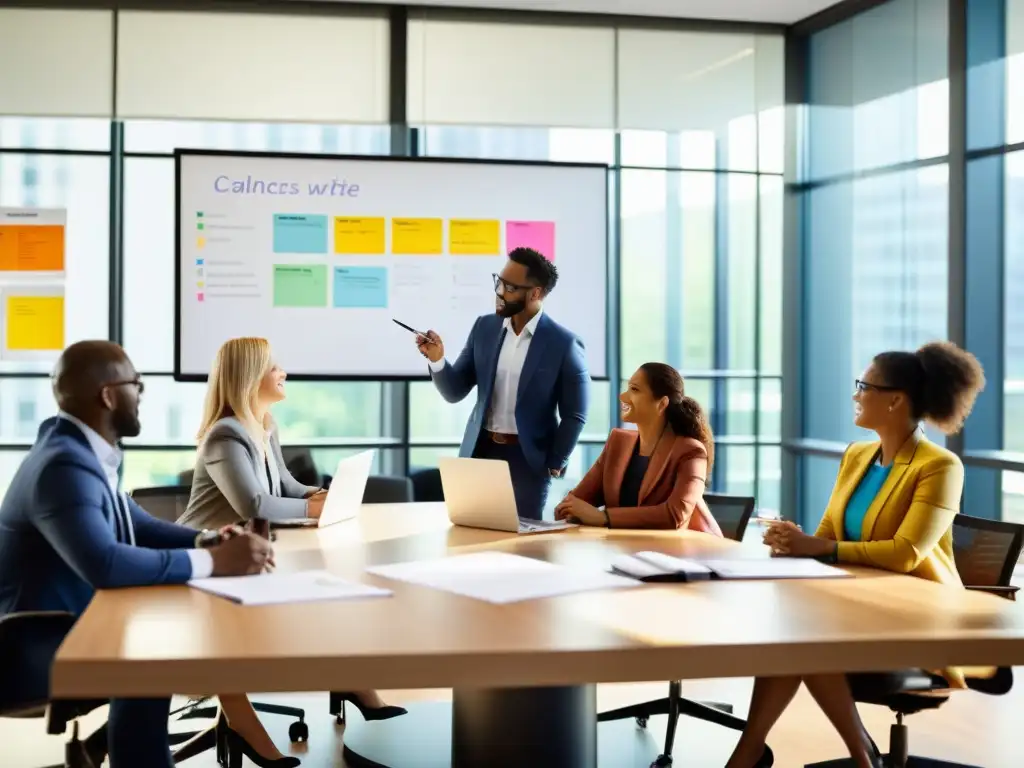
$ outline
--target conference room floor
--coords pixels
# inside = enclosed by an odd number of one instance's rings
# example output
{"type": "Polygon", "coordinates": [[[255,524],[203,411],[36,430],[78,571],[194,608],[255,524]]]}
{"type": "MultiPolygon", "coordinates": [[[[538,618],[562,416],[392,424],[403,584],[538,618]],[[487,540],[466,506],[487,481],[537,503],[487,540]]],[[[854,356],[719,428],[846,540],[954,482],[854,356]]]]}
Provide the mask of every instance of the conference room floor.
{"type": "MultiPolygon", "coordinates": [[[[907,719],[911,730],[911,747],[917,754],[969,763],[987,768],[1017,768],[1024,763],[1024,741],[1021,737],[1020,713],[1024,710],[1024,682],[1005,697],[990,697],[975,693],[961,693],[936,712],[925,712],[907,719]]],[[[805,763],[842,756],[842,743],[806,692],[801,692],[792,707],[785,713],[771,740],[779,768],[798,768],[805,763]]],[[[261,695],[260,701],[292,703],[306,707],[310,730],[309,744],[296,747],[292,753],[303,758],[303,768],[341,768],[347,765],[341,756],[342,730],[327,713],[327,694],[261,695]]],[[[0,751],[4,768],[37,768],[62,760],[62,740],[46,736],[41,722],[0,720],[0,751]]],[[[676,741],[676,765],[682,768],[722,768],[737,736],[723,728],[683,718],[676,741]]],[[[710,680],[684,682],[683,695],[692,698],[736,703],[738,715],[745,712],[751,684],[749,680],[710,680]]],[[[601,710],[666,695],[666,683],[601,685],[597,691],[601,710]]],[[[867,706],[861,708],[866,724],[880,745],[888,740],[889,711],[867,706]]],[[[405,691],[386,694],[389,701],[396,703],[420,699],[438,699],[447,696],[448,691],[405,691]]],[[[263,717],[278,745],[287,749],[287,718],[263,717]]],[[[182,764],[194,768],[218,768],[212,751],[182,764]]],[[[653,718],[648,728],[659,744],[663,742],[665,717],[653,718]]],[[[85,724],[95,727],[102,717],[101,712],[85,724]]],[[[1017,671],[1019,681],[1024,681],[1024,669],[1017,671]]]]}

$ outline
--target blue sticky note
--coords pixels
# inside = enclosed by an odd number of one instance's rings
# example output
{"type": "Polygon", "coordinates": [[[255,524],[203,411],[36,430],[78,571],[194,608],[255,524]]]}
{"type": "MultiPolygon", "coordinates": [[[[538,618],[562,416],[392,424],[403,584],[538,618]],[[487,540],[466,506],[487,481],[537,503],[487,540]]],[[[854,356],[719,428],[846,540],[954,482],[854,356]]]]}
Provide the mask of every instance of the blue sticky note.
{"type": "Polygon", "coordinates": [[[380,267],[350,266],[352,267],[335,267],[333,285],[333,306],[337,308],[387,308],[388,301],[387,268],[380,267]]]}
{"type": "Polygon", "coordinates": [[[273,253],[317,254],[327,253],[328,243],[328,230],[327,215],[287,214],[274,214],[273,245],[273,253]]]}
{"type": "Polygon", "coordinates": [[[200,258],[199,258],[197,259],[196,260],[196,265],[203,265],[204,263],[204,259],[200,258]]]}

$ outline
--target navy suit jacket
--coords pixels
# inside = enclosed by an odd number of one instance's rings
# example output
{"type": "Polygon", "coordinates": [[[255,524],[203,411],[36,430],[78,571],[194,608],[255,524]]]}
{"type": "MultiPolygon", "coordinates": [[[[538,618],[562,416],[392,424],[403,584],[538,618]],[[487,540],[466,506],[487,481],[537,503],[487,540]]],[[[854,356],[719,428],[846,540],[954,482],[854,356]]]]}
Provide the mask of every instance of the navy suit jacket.
{"type": "Polygon", "coordinates": [[[154,519],[131,500],[127,501],[135,532],[136,545],[117,542],[114,530],[115,499],[98,460],[80,429],[67,419],[50,418],[41,425],[36,442],[17,471],[0,506],[0,616],[17,611],[59,610],[81,615],[97,589],[183,583],[191,577],[192,569],[187,550],[194,546],[195,530],[154,519]]]}
{"type": "MultiPolygon", "coordinates": [[[[515,413],[519,442],[528,464],[540,474],[563,469],[576,445],[587,419],[590,377],[587,369],[582,341],[543,312],[528,348],[518,385],[515,413]]],[[[504,332],[504,319],[495,314],[480,316],[473,325],[465,346],[456,361],[431,374],[438,391],[450,403],[461,401],[476,386],[477,401],[468,421],[460,450],[460,456],[472,456],[491,403],[494,380],[504,332]]]]}

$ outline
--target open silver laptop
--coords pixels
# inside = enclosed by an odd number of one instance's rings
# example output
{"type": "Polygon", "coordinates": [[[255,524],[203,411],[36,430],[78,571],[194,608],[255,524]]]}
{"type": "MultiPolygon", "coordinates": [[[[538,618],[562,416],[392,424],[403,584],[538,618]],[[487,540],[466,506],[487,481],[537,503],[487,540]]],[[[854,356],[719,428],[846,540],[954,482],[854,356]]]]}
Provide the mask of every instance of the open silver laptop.
{"type": "Polygon", "coordinates": [[[277,521],[275,527],[324,527],[355,518],[359,512],[367,483],[376,453],[375,449],[370,449],[345,458],[339,461],[326,496],[319,519],[301,518],[277,521]]]}
{"type": "Polygon", "coordinates": [[[439,465],[444,496],[450,520],[455,525],[524,534],[555,531],[578,527],[574,524],[561,521],[542,521],[519,517],[508,464],[500,460],[465,458],[440,458],[439,465]]]}

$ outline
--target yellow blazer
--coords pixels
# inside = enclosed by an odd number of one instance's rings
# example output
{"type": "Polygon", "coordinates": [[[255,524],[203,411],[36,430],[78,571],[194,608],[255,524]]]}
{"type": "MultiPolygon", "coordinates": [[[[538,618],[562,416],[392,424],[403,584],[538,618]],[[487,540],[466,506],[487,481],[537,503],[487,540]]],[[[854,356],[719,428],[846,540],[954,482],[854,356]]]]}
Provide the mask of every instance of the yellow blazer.
{"type": "MultiPolygon", "coordinates": [[[[918,577],[952,586],[963,586],[953,556],[952,523],[959,510],[964,478],[963,464],[955,454],[933,443],[918,429],[898,451],[888,477],[865,514],[859,542],[844,540],[844,512],[853,493],[881,450],[880,441],[852,443],[841,459],[836,482],[816,536],[837,541],[837,558],[840,563],[868,566],[918,577]]],[[[948,668],[935,671],[947,678],[952,688],[966,688],[963,668],[948,668]]],[[[988,677],[993,670],[971,668],[970,676],[988,677]]]]}

